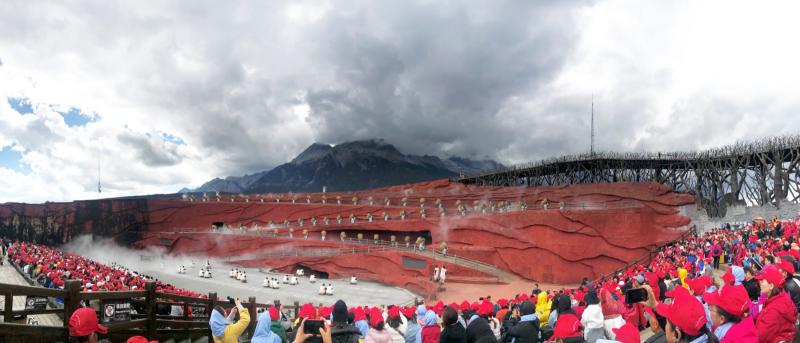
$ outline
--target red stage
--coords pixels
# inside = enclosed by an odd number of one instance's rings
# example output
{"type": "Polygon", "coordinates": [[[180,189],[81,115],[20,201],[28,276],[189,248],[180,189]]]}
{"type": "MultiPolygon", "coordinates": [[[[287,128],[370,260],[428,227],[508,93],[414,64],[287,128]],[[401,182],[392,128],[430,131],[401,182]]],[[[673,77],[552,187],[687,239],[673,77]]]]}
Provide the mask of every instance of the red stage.
{"type": "MultiPolygon", "coordinates": [[[[676,239],[691,221],[679,213],[679,207],[695,203],[692,196],[672,192],[667,186],[651,183],[617,183],[533,188],[468,186],[443,180],[347,193],[312,193],[233,197],[209,198],[207,202],[176,199],[117,199],[36,205],[22,204],[0,204],[0,230],[7,235],[57,241],[82,233],[113,237],[133,246],[162,245],[175,254],[195,253],[216,256],[242,256],[240,264],[269,266],[287,272],[298,264],[337,277],[357,276],[403,287],[428,295],[436,287],[427,279],[435,263],[428,257],[413,253],[394,250],[336,256],[303,256],[274,259],[258,258],[259,254],[293,249],[301,253],[321,249],[340,249],[349,246],[338,241],[341,231],[351,238],[361,232],[370,241],[375,233],[384,241],[394,234],[402,246],[406,234],[414,241],[418,236],[429,237],[426,245],[438,247],[441,241],[449,243],[449,253],[490,264],[523,278],[548,283],[562,284],[579,282],[583,277],[596,278],[648,254],[655,246],[676,239]],[[213,222],[223,222],[232,228],[260,226],[260,235],[238,236],[208,232],[213,222]],[[510,201],[510,212],[491,212],[488,207],[503,201],[510,201]],[[423,269],[403,264],[403,258],[423,261],[423,269]],[[281,227],[287,219],[294,229],[294,239],[288,239],[288,228],[281,227]],[[278,239],[265,227],[271,222],[278,226],[278,239]],[[421,218],[420,198],[425,198],[426,219],[421,218]],[[458,203],[469,208],[465,217],[457,212],[458,203]],[[487,207],[488,214],[474,208],[476,200],[487,207]],[[445,210],[445,216],[439,217],[437,198],[445,210]],[[318,240],[323,229],[327,232],[327,241],[318,240]],[[520,201],[524,201],[529,209],[519,211],[520,201]],[[309,240],[301,239],[303,230],[308,230],[309,240]],[[357,216],[357,223],[350,224],[350,215],[357,216]],[[549,203],[548,209],[542,209],[543,198],[549,203]],[[371,223],[366,218],[370,212],[374,216],[371,223]],[[336,216],[342,216],[342,224],[337,223],[336,216]],[[400,204],[405,196],[407,203],[405,207],[400,204]],[[328,225],[323,224],[323,217],[328,217],[328,225]],[[407,218],[399,219],[403,210],[407,218]],[[187,231],[204,232],[178,234],[187,231]],[[384,221],[383,212],[390,217],[384,221]],[[353,206],[353,197],[359,197],[353,206]]],[[[492,283],[498,281],[496,276],[450,263],[447,276],[454,281],[492,283]]]]}

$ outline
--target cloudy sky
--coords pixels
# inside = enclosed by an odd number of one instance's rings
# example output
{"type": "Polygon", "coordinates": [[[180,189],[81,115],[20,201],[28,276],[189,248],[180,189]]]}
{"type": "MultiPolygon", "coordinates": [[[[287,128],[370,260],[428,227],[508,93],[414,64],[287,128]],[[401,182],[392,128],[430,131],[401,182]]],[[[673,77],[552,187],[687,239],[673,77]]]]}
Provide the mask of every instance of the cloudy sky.
{"type": "Polygon", "coordinates": [[[405,153],[467,156],[515,163],[588,150],[590,105],[594,95],[598,149],[622,151],[702,149],[765,136],[800,132],[800,59],[798,1],[661,1],[609,0],[587,1],[433,1],[429,0],[335,1],[10,1],[0,6],[0,201],[58,201],[96,197],[98,166],[101,170],[104,196],[173,192],[183,187],[195,187],[212,178],[260,171],[287,162],[312,142],[337,143],[356,139],[384,138],[405,153]]]}

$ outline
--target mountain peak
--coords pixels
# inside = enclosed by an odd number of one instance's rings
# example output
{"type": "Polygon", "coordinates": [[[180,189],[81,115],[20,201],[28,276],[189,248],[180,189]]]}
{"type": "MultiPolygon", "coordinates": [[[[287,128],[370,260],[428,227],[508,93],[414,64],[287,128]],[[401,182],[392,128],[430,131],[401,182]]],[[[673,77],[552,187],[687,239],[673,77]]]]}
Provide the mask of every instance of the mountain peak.
{"type": "Polygon", "coordinates": [[[321,191],[324,185],[332,191],[346,191],[425,181],[455,176],[461,173],[467,174],[500,165],[492,160],[474,161],[468,158],[454,157],[442,159],[436,156],[426,155],[421,156],[404,154],[391,144],[381,139],[369,139],[341,143],[334,146],[322,143],[313,143],[290,162],[279,166],[274,169],[240,177],[228,177],[224,179],[214,179],[194,190],[195,192],[216,191],[236,193],[252,193],[321,191]]]}
{"type": "Polygon", "coordinates": [[[333,147],[327,144],[319,143],[313,143],[294,159],[289,163],[297,164],[301,164],[305,162],[312,161],[320,158],[331,153],[333,151],[333,147]]]}

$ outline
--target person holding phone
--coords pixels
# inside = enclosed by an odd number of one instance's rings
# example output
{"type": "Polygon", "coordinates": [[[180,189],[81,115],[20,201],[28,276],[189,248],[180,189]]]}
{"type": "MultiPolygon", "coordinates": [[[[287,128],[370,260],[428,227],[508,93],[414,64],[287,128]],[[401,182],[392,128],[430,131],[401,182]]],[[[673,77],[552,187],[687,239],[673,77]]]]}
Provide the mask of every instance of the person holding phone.
{"type": "Polygon", "coordinates": [[[303,318],[298,327],[293,343],[303,343],[314,337],[321,339],[322,343],[332,343],[332,339],[330,327],[323,321],[303,318]],[[312,334],[312,327],[316,329],[316,332],[312,334]],[[316,324],[311,325],[312,322],[316,324]]]}
{"type": "Polygon", "coordinates": [[[519,306],[514,308],[512,315],[517,319],[516,324],[508,330],[506,337],[505,342],[518,343],[535,343],[539,341],[539,329],[540,325],[538,317],[535,310],[535,306],[531,301],[525,300],[519,306]]]}
{"type": "Polygon", "coordinates": [[[230,314],[226,313],[225,309],[218,305],[213,310],[209,322],[211,328],[213,339],[215,343],[238,343],[238,338],[246,329],[250,322],[250,317],[248,309],[242,306],[239,297],[234,300],[235,307],[231,309],[230,314]],[[233,323],[235,316],[238,311],[240,319],[235,323],[233,323]]]}

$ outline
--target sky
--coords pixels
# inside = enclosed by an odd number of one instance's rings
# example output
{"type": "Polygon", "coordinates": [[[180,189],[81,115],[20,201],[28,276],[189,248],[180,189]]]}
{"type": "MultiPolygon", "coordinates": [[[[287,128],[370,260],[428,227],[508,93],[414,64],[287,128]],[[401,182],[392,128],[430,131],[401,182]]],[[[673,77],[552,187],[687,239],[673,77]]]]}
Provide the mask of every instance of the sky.
{"type": "Polygon", "coordinates": [[[564,1],[434,1],[430,0],[264,1],[9,1],[0,8],[0,202],[66,201],[97,198],[98,174],[105,197],[174,192],[184,187],[194,188],[213,178],[257,172],[286,163],[314,142],[335,144],[359,139],[382,138],[406,153],[493,159],[508,165],[588,151],[592,101],[595,115],[596,151],[681,151],[709,148],[776,135],[798,133],[800,126],[800,62],[798,1],[636,1],[630,0],[564,1]]]}

